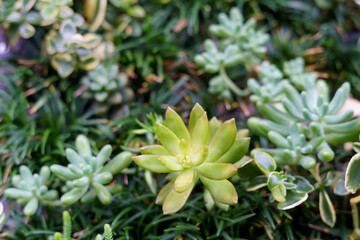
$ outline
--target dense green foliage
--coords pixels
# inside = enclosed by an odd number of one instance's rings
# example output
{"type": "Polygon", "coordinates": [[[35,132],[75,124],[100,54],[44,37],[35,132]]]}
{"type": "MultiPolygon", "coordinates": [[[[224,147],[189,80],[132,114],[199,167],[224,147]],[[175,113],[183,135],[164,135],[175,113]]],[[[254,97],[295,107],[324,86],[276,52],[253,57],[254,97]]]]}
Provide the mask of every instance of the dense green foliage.
{"type": "Polygon", "coordinates": [[[0,7],[0,239],[108,239],[360,239],[360,231],[358,210],[360,178],[359,136],[360,130],[360,2],[353,0],[248,0],[231,1],[215,0],[120,0],[2,0],[0,7]]]}

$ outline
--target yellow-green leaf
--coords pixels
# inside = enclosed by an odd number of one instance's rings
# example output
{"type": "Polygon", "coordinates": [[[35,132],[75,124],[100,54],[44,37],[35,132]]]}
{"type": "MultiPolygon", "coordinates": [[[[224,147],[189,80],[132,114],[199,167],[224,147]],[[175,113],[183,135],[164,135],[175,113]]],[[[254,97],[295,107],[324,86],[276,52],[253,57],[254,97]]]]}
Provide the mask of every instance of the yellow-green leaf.
{"type": "Polygon", "coordinates": [[[180,193],[185,191],[186,189],[190,187],[192,182],[193,182],[195,175],[195,173],[193,169],[191,168],[186,168],[188,169],[184,169],[177,177],[174,183],[174,189],[175,191],[180,193]]]}
{"type": "Polygon", "coordinates": [[[205,112],[201,106],[197,103],[196,103],[192,110],[190,114],[189,123],[189,130],[191,136],[192,134],[192,132],[198,120],[203,114],[205,112]]]}
{"type": "Polygon", "coordinates": [[[190,140],[190,135],[182,119],[174,110],[169,107],[167,110],[165,115],[166,125],[171,131],[175,133],[175,134],[180,140],[183,139],[187,142],[191,141],[190,140]]]}
{"type": "Polygon", "coordinates": [[[140,150],[141,154],[146,155],[166,155],[164,156],[170,155],[169,153],[163,146],[159,145],[149,145],[151,146],[147,146],[140,148],[140,150]]]}
{"type": "Polygon", "coordinates": [[[209,146],[209,153],[206,162],[215,162],[229,150],[233,144],[234,143],[237,131],[236,130],[235,120],[233,119],[232,119],[225,122],[219,127],[211,141],[210,145],[209,146]]]}
{"type": "Polygon", "coordinates": [[[195,152],[199,150],[205,145],[206,145],[208,140],[210,136],[210,129],[209,122],[205,111],[201,116],[196,123],[192,132],[191,141],[191,147],[192,151],[196,151],[195,152]]]}
{"type": "Polygon", "coordinates": [[[173,188],[167,196],[163,204],[163,212],[166,216],[167,215],[175,213],[181,209],[185,204],[195,184],[193,182],[190,187],[187,188],[186,191],[180,193],[176,192],[173,188]]]}
{"type": "Polygon", "coordinates": [[[171,171],[163,165],[159,160],[159,156],[160,157],[162,156],[154,155],[139,155],[141,156],[136,156],[132,157],[132,158],[138,166],[139,166],[150,171],[160,173],[167,173],[171,171]]]}
{"type": "Polygon", "coordinates": [[[174,156],[176,156],[179,152],[179,145],[180,141],[178,137],[170,129],[159,123],[157,124],[156,133],[157,135],[161,144],[163,145],[168,152],[174,156]]]}
{"type": "Polygon", "coordinates": [[[196,171],[201,175],[206,177],[207,178],[215,180],[221,180],[226,179],[230,177],[236,173],[237,169],[233,164],[227,163],[204,163],[197,167],[196,166],[196,171]]]}
{"type": "Polygon", "coordinates": [[[227,180],[214,180],[201,176],[200,177],[201,180],[205,186],[209,191],[213,197],[215,201],[225,204],[231,205],[235,205],[238,201],[238,196],[235,188],[231,182],[227,180]]]}

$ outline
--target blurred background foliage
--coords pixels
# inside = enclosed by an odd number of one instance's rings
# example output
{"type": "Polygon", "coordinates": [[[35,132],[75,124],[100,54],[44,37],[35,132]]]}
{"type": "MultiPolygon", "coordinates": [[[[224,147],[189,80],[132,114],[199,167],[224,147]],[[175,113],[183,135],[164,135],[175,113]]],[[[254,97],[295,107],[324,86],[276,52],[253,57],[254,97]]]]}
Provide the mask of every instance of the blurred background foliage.
{"type": "MultiPolygon", "coordinates": [[[[216,23],[219,12],[228,13],[232,7],[238,7],[246,20],[254,17],[257,21],[257,27],[270,35],[270,40],[266,45],[267,53],[263,58],[280,67],[287,61],[299,57],[304,57],[306,69],[315,72],[317,76],[330,84],[332,93],[345,81],[350,81],[353,98],[360,98],[360,2],[356,0],[216,0],[161,0],[57,1],[21,1],[2,0],[0,6],[0,196],[7,219],[6,223],[0,223],[0,239],[45,239],[61,229],[61,208],[41,208],[33,218],[25,218],[19,208],[3,196],[3,190],[10,185],[10,176],[16,173],[18,165],[27,164],[32,171],[39,171],[42,165],[65,164],[65,147],[73,147],[76,135],[83,134],[88,136],[93,147],[97,149],[108,143],[112,145],[114,154],[126,149],[138,153],[137,148],[156,141],[154,131],[155,123],[161,121],[167,106],[171,106],[186,119],[193,104],[200,102],[210,117],[215,116],[222,120],[235,117],[239,128],[246,127],[246,118],[257,113],[255,106],[246,98],[239,98],[235,102],[218,99],[207,91],[212,76],[199,68],[194,62],[194,55],[204,51],[204,39],[218,39],[208,31],[209,25],[216,23]],[[55,9],[73,9],[66,17],[74,18],[75,13],[85,17],[86,23],[79,25],[76,31],[83,36],[93,34],[100,38],[99,43],[110,41],[114,47],[105,46],[100,53],[84,46],[90,42],[65,43],[66,49],[72,49],[71,59],[46,53],[44,40],[52,30],[69,37],[76,33],[62,27],[63,18],[50,19],[52,24],[37,22],[33,15],[26,17],[32,11],[39,13],[39,2],[44,2],[55,9]],[[86,64],[97,62],[118,65],[118,72],[127,78],[127,87],[133,91],[128,100],[102,106],[93,98],[83,97],[88,88],[81,80],[90,70],[86,64]],[[107,3],[102,23],[96,27],[96,17],[90,17],[83,2],[107,3]],[[61,77],[60,71],[70,66],[74,68],[68,76],[61,77]],[[30,9],[20,8],[15,4],[30,4],[30,9]],[[109,49],[110,56],[99,59],[102,53],[106,54],[109,49]],[[19,12],[19,18],[9,14],[19,12]]],[[[238,181],[239,204],[226,212],[216,209],[208,211],[203,208],[202,189],[195,189],[195,194],[181,212],[170,216],[163,216],[160,207],[154,205],[156,196],[145,182],[144,171],[132,164],[130,172],[116,179],[126,186],[109,207],[104,207],[98,202],[68,208],[73,218],[73,231],[78,239],[89,239],[102,231],[104,223],[110,223],[116,239],[316,239],[345,239],[351,230],[349,198],[330,195],[336,209],[346,209],[337,211],[339,221],[333,229],[321,222],[316,196],[297,208],[289,211],[278,210],[265,191],[258,193],[246,193],[246,183],[238,181]]],[[[257,75],[256,66],[248,71],[241,65],[230,69],[229,74],[239,87],[245,85],[248,78],[257,75]]],[[[334,166],[326,163],[320,171],[325,171],[330,168],[341,169],[351,154],[340,147],[336,151],[334,166]]],[[[253,135],[251,148],[259,146],[268,147],[267,139],[253,135]]],[[[161,186],[166,182],[162,175],[152,175],[161,186]]],[[[53,185],[60,190],[62,182],[56,180],[53,185]]]]}

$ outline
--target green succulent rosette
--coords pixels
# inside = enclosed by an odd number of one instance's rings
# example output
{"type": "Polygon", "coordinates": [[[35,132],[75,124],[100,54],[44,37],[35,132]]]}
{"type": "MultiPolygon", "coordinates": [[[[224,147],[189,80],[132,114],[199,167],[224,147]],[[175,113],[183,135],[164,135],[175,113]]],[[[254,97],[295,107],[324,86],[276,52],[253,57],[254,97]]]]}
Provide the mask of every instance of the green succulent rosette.
{"type": "Polygon", "coordinates": [[[163,210],[164,214],[172,214],[178,211],[183,207],[192,191],[199,179],[210,193],[215,202],[225,205],[233,205],[237,203],[238,199],[236,189],[228,179],[236,173],[237,169],[233,164],[242,158],[247,151],[249,144],[249,138],[243,138],[237,131],[234,118],[222,123],[215,118],[209,121],[206,113],[199,104],[196,104],[192,110],[190,116],[188,129],[179,115],[172,109],[168,107],[165,118],[165,125],[157,123],[156,133],[159,139],[161,145],[153,145],[144,147],[140,149],[142,155],[133,157],[133,159],[139,166],[156,173],[169,173],[170,182],[163,187],[157,196],[156,203],[163,205],[163,210]]]}
{"type": "Polygon", "coordinates": [[[46,206],[50,206],[57,200],[58,196],[58,192],[55,190],[49,190],[47,185],[50,178],[51,172],[48,166],[44,166],[42,167],[39,174],[32,174],[31,170],[27,166],[23,165],[19,168],[20,174],[12,177],[12,183],[15,188],[9,188],[4,191],[5,195],[9,198],[17,199],[18,203],[25,206],[23,211],[26,216],[34,215],[40,205],[46,206]]]}
{"type": "Polygon", "coordinates": [[[65,188],[67,191],[60,199],[64,205],[71,205],[81,199],[81,203],[88,203],[92,201],[97,197],[103,205],[109,205],[112,201],[112,195],[122,189],[121,185],[118,184],[110,185],[113,179],[113,176],[121,171],[131,163],[131,153],[126,151],[118,154],[110,161],[108,161],[112,152],[112,148],[109,144],[102,147],[97,156],[93,156],[88,138],[83,135],[79,135],[76,140],[76,145],[77,151],[70,148],[66,149],[66,156],[70,163],[66,167],[56,164],[55,164],[50,167],[54,174],[61,179],[67,181],[65,188]],[[66,189],[67,186],[70,189],[66,189]]]}

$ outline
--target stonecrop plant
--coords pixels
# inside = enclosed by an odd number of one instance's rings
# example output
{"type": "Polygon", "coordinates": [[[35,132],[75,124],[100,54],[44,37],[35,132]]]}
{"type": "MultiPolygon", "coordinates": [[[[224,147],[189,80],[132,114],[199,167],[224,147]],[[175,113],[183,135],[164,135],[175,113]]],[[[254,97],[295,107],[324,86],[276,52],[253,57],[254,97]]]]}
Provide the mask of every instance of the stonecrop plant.
{"type": "Polygon", "coordinates": [[[285,173],[282,171],[276,171],[277,167],[276,161],[272,157],[266,153],[258,151],[254,154],[254,158],[255,162],[264,175],[260,175],[254,178],[250,183],[246,191],[253,191],[257,190],[262,187],[267,186],[271,192],[273,197],[278,203],[278,208],[282,210],[287,210],[295,207],[304,202],[308,197],[308,193],[312,192],[314,188],[310,183],[310,182],[303,177],[299,176],[294,176],[290,174],[285,173]]]}
{"type": "Polygon", "coordinates": [[[243,16],[238,8],[231,8],[229,17],[225,13],[220,13],[218,19],[220,24],[210,26],[210,32],[220,38],[218,43],[216,44],[214,40],[209,39],[205,41],[205,52],[202,53],[195,56],[195,62],[205,70],[207,73],[218,74],[209,81],[209,91],[216,94],[222,99],[232,99],[232,94],[241,97],[247,96],[249,92],[248,90],[239,88],[230,78],[225,68],[233,67],[241,63],[249,70],[256,64],[260,63],[260,56],[266,53],[265,43],[269,40],[269,36],[264,32],[256,30],[256,19],[251,19],[244,23],[243,16]]]}
{"type": "Polygon", "coordinates": [[[124,73],[119,72],[119,67],[115,64],[108,65],[100,64],[93,70],[88,72],[87,75],[82,78],[82,82],[83,86],[87,87],[87,90],[84,92],[83,97],[88,98],[93,98],[97,101],[103,105],[118,105],[122,103],[125,103],[132,99],[133,92],[130,88],[126,88],[128,81],[128,76],[124,73]]]}
{"type": "Polygon", "coordinates": [[[53,173],[61,179],[67,181],[66,187],[64,188],[67,192],[60,199],[63,204],[70,205],[81,199],[81,203],[87,203],[92,201],[97,197],[103,205],[109,205],[112,201],[112,194],[118,192],[122,189],[121,185],[115,183],[110,184],[113,180],[113,176],[125,168],[132,162],[131,157],[131,153],[125,151],[117,155],[109,162],[108,161],[112,151],[112,147],[109,145],[105,145],[96,156],[93,157],[89,140],[83,135],[79,135],[76,139],[76,151],[70,148],[66,149],[66,157],[70,163],[66,167],[56,164],[55,164],[50,167],[53,173]]]}
{"type": "Polygon", "coordinates": [[[25,206],[23,211],[25,215],[29,216],[34,215],[40,205],[45,206],[57,205],[55,201],[58,199],[58,192],[55,190],[49,190],[47,185],[51,174],[49,167],[45,166],[42,167],[39,174],[32,174],[30,169],[27,166],[23,165],[19,169],[20,175],[16,175],[12,177],[12,183],[15,188],[9,188],[5,190],[5,195],[10,198],[17,199],[18,203],[25,206]]]}
{"type": "Polygon", "coordinates": [[[198,103],[193,108],[190,114],[188,129],[179,115],[171,108],[167,109],[165,117],[165,125],[157,123],[156,134],[161,145],[152,145],[141,148],[140,151],[142,155],[133,157],[133,160],[141,167],[156,173],[169,173],[170,182],[163,187],[157,196],[156,203],[163,205],[163,210],[164,214],[172,214],[180,210],[185,204],[196,183],[200,180],[216,202],[225,205],[233,205],[237,203],[238,197],[235,187],[228,179],[236,173],[237,169],[233,164],[241,159],[247,151],[249,144],[249,138],[242,137],[241,133],[237,134],[234,118],[223,123],[214,118],[209,121],[206,113],[198,103]]]}
{"type": "MultiPolygon", "coordinates": [[[[260,67],[259,76],[262,81],[262,85],[254,79],[249,80],[249,87],[254,93],[250,98],[256,105],[260,113],[268,119],[262,119],[258,117],[249,117],[248,122],[249,128],[258,135],[266,137],[277,147],[273,148],[259,148],[252,150],[251,155],[254,156],[259,153],[264,152],[269,153],[279,167],[300,166],[309,170],[317,182],[315,189],[319,191],[319,207],[322,220],[330,226],[334,226],[336,219],[335,209],[327,192],[326,188],[332,184],[334,193],[338,195],[346,195],[346,190],[341,185],[341,173],[337,173],[335,178],[330,177],[332,173],[324,178],[320,173],[318,159],[324,162],[328,162],[334,159],[335,153],[331,147],[343,143],[352,141],[360,134],[360,118],[353,119],[354,111],[350,110],[340,112],[350,92],[350,84],[346,82],[339,87],[330,101],[328,85],[322,80],[318,79],[313,73],[305,71],[303,59],[299,58],[284,63],[284,74],[275,66],[269,63],[263,63],[260,67]],[[290,79],[283,79],[284,75],[290,79]]],[[[292,178],[277,173],[277,182],[282,182],[277,189],[278,193],[274,193],[269,184],[267,185],[280,206],[293,196],[286,194],[288,189],[285,180],[292,178]]],[[[263,183],[259,177],[254,183],[263,183]]]]}
{"type": "MultiPolygon", "coordinates": [[[[324,136],[323,140],[316,148],[318,158],[323,161],[331,161],[334,157],[334,153],[330,146],[347,142],[356,139],[360,132],[360,118],[353,119],[354,110],[349,110],[339,113],[350,93],[350,84],[346,82],[337,90],[332,100],[330,102],[328,86],[321,80],[316,81],[311,76],[297,79],[298,82],[303,81],[296,86],[304,85],[305,90],[300,93],[292,86],[288,83],[280,84],[278,90],[275,88],[271,96],[273,103],[281,103],[282,109],[271,104],[265,101],[261,101],[261,99],[269,99],[269,94],[265,91],[260,91],[259,85],[253,81],[251,85],[256,95],[252,98],[257,104],[259,111],[269,119],[262,119],[258,117],[251,117],[248,121],[248,125],[257,135],[266,136],[272,141],[280,138],[269,137],[269,132],[271,131],[270,135],[274,135],[274,131],[286,138],[289,134],[290,125],[294,122],[298,123],[300,131],[304,133],[305,138],[315,139],[319,136],[324,136]]],[[[268,83],[264,82],[266,87],[268,83]]]]}

